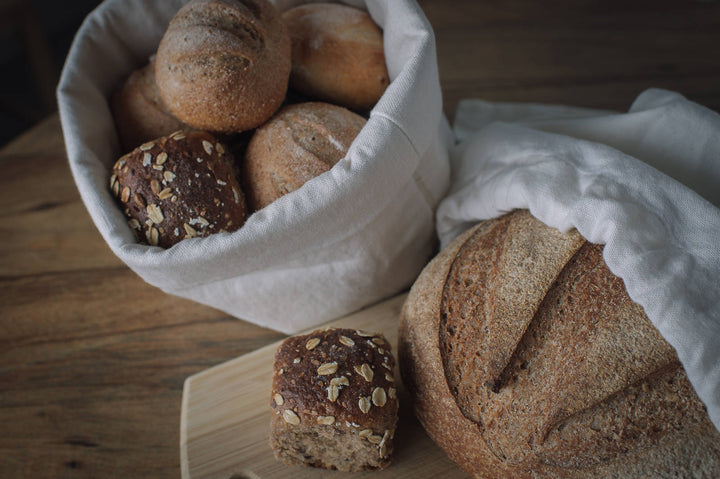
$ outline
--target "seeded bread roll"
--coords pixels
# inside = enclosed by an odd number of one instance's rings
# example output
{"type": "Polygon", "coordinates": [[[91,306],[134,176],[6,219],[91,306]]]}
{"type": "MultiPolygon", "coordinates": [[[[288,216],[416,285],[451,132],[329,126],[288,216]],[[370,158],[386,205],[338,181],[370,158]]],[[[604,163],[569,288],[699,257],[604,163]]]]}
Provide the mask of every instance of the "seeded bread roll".
{"type": "Polygon", "coordinates": [[[155,80],[153,56],[147,65],[132,72],[120,88],[113,94],[111,104],[116,127],[123,152],[127,152],[146,142],[159,137],[168,135],[179,130],[188,129],[185,125],[172,115],[159,94],[155,80]]]}
{"type": "Polygon", "coordinates": [[[382,31],[365,11],[344,5],[329,3],[299,5],[283,13],[283,19],[287,25],[292,44],[292,70],[290,80],[291,87],[309,96],[355,110],[362,111],[371,109],[382,95],[389,83],[389,78],[385,61],[382,31]]]}
{"type": "Polygon", "coordinates": [[[290,70],[290,43],[286,28],[274,6],[266,0],[194,0],[181,8],[169,25],[158,47],[155,73],[159,90],[170,110],[183,122],[198,129],[227,133],[248,130],[265,122],[280,106],[285,96],[290,70]]]}
{"type": "Polygon", "coordinates": [[[344,471],[358,471],[384,468],[389,465],[397,419],[398,403],[393,375],[394,360],[389,345],[382,335],[347,329],[330,329],[288,338],[279,346],[275,357],[271,404],[272,410],[270,443],[276,457],[290,466],[297,464],[344,471]]]}
{"type": "Polygon", "coordinates": [[[469,474],[479,478],[504,478],[715,477],[720,468],[720,438],[670,345],[659,334],[641,308],[628,297],[622,280],[611,274],[602,258],[602,246],[587,243],[577,232],[563,234],[537,221],[525,210],[479,224],[456,239],[426,267],[412,288],[401,313],[399,356],[403,381],[413,398],[416,414],[433,440],[469,474]]]}
{"type": "Polygon", "coordinates": [[[340,159],[344,158],[349,147],[366,122],[364,118],[342,107],[320,102],[310,102],[286,106],[267,123],[256,130],[246,152],[243,175],[246,182],[246,191],[251,209],[256,210],[264,207],[286,194],[296,190],[309,180],[331,169],[340,159]]]}
{"type": "Polygon", "coordinates": [[[122,157],[115,163],[110,180],[110,188],[126,215],[130,218],[129,223],[141,243],[168,248],[186,238],[207,236],[213,233],[234,231],[244,224],[246,216],[245,201],[235,173],[233,158],[226,152],[227,148],[208,132],[176,132],[176,133],[144,144],[122,157]]]}

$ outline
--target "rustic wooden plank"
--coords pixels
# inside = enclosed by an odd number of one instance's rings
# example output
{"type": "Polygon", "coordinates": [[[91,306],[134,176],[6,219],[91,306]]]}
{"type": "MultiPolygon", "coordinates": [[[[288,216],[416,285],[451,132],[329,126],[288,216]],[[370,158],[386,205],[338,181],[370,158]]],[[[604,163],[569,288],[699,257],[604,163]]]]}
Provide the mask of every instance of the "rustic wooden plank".
{"type": "Polygon", "coordinates": [[[122,265],[121,261],[112,254],[90,219],[73,182],[64,148],[57,115],[53,115],[11,143],[0,152],[0,169],[2,173],[0,191],[0,235],[3,239],[0,255],[0,278],[95,268],[108,268],[122,265]]]}
{"type": "MultiPolygon", "coordinates": [[[[65,149],[61,129],[59,115],[56,113],[49,116],[4,146],[0,151],[0,159],[10,156],[33,156],[47,154],[57,154],[64,155],[65,149]]],[[[0,178],[4,185],[4,179],[0,178]]]]}
{"type": "Polygon", "coordinates": [[[613,1],[600,3],[588,2],[454,2],[452,7],[439,0],[421,0],[420,4],[433,25],[436,35],[446,114],[452,119],[458,101],[469,96],[494,101],[512,101],[556,103],[590,107],[626,110],[634,98],[646,88],[655,87],[675,90],[711,108],[720,109],[720,92],[716,86],[720,78],[720,63],[715,60],[712,45],[720,44],[720,5],[716,2],[627,2],[613,1]]]}
{"type": "Polygon", "coordinates": [[[0,301],[5,311],[0,317],[0,422],[4,425],[0,439],[0,477],[60,477],[71,473],[89,477],[177,477],[179,470],[178,454],[180,403],[183,381],[187,376],[216,364],[219,358],[230,359],[283,337],[277,333],[237,320],[205,306],[164,294],[146,284],[124,267],[29,276],[0,280],[0,301]]]}

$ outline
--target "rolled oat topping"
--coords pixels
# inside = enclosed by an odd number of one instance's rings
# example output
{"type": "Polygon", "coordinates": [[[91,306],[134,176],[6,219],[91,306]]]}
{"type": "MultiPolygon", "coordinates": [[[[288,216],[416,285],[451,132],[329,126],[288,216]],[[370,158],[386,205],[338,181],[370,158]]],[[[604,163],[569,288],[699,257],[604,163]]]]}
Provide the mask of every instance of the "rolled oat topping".
{"type": "Polygon", "coordinates": [[[317,370],[317,374],[320,375],[328,375],[332,374],[336,372],[338,368],[338,366],[337,362],[328,362],[330,363],[325,363],[320,365],[317,370]]]}
{"type": "Polygon", "coordinates": [[[371,407],[371,399],[368,397],[360,397],[359,402],[358,400],[358,405],[361,411],[366,414],[370,411],[371,407]]]}
{"type": "Polygon", "coordinates": [[[360,366],[356,366],[354,369],[357,373],[363,377],[367,382],[372,382],[374,375],[373,371],[370,366],[366,363],[364,363],[360,366]]]}
{"type": "Polygon", "coordinates": [[[317,423],[323,425],[330,425],[334,424],[335,420],[335,416],[318,416],[317,419],[317,423]]]}
{"type": "Polygon", "coordinates": [[[283,418],[286,423],[293,425],[299,425],[300,423],[300,419],[297,414],[293,411],[289,409],[285,409],[283,412],[283,418]]]}
{"type": "Polygon", "coordinates": [[[385,390],[381,387],[376,387],[372,393],[372,401],[375,406],[381,407],[385,405],[387,400],[387,396],[385,390]]]}
{"type": "Polygon", "coordinates": [[[342,336],[342,334],[339,339],[339,342],[346,346],[351,347],[355,345],[355,342],[350,338],[346,336],[342,336]]]}

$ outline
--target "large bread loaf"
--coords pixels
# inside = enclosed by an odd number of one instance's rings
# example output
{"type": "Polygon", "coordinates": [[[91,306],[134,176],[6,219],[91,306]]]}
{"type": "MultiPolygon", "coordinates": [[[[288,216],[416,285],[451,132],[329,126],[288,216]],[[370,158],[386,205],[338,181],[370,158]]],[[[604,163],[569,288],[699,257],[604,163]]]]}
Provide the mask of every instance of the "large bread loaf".
{"type": "Polygon", "coordinates": [[[628,297],[623,282],[609,271],[602,258],[602,246],[587,243],[577,232],[563,234],[538,222],[524,210],[479,224],[459,237],[429,264],[413,286],[402,312],[399,353],[402,376],[414,400],[415,412],[432,438],[468,473],[477,477],[499,478],[508,477],[716,477],[720,468],[720,436],[709,420],[672,347],[658,333],[641,308],[628,297]]]}

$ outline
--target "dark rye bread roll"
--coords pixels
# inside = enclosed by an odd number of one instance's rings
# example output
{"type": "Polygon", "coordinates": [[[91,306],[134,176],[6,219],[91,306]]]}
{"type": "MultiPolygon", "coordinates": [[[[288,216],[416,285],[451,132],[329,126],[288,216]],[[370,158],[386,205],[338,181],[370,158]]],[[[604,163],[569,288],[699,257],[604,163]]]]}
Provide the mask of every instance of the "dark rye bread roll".
{"type": "Polygon", "coordinates": [[[576,232],[563,234],[536,221],[527,211],[520,211],[482,223],[461,235],[428,264],[412,288],[401,314],[399,361],[404,382],[413,398],[416,414],[433,440],[469,474],[481,478],[598,477],[716,477],[720,467],[720,438],[686,376],[672,347],[662,338],[639,306],[629,299],[622,281],[609,271],[602,258],[602,246],[588,243],[576,232]]]}
{"type": "Polygon", "coordinates": [[[141,243],[168,248],[186,238],[207,236],[214,233],[234,231],[242,226],[246,217],[245,200],[235,172],[234,160],[225,146],[208,132],[179,132],[145,143],[122,157],[115,163],[110,180],[110,188],[129,220],[129,224],[141,243]]]}
{"type": "Polygon", "coordinates": [[[346,471],[358,471],[384,468],[389,465],[393,447],[393,438],[397,422],[398,403],[393,374],[394,360],[389,345],[382,335],[349,329],[328,329],[288,338],[281,343],[275,357],[271,404],[272,410],[270,443],[276,457],[290,466],[297,464],[346,471]]]}
{"type": "Polygon", "coordinates": [[[283,19],[287,25],[292,45],[292,69],[290,79],[291,88],[311,97],[360,111],[370,110],[382,95],[389,83],[389,78],[384,55],[382,30],[374,22],[368,13],[362,10],[340,4],[326,3],[316,3],[297,6],[283,13],[283,19]]]}
{"type": "Polygon", "coordinates": [[[247,149],[243,166],[243,177],[246,182],[245,189],[252,210],[256,210],[264,207],[286,194],[296,190],[309,180],[331,169],[340,159],[344,158],[352,142],[366,123],[364,118],[342,107],[320,102],[306,102],[285,107],[264,125],[256,130],[247,149]]]}
{"type": "Polygon", "coordinates": [[[114,93],[111,100],[111,106],[121,146],[123,152],[127,152],[146,142],[159,137],[168,135],[176,131],[189,128],[172,115],[160,96],[155,80],[154,57],[145,66],[134,71],[130,75],[114,93]]]}
{"type": "Polygon", "coordinates": [[[158,47],[155,72],[159,90],[170,111],[183,122],[197,129],[228,133],[251,129],[265,122],[282,104],[287,88],[290,70],[290,43],[286,28],[274,6],[266,0],[194,0],[180,9],[169,25],[158,47]]]}

